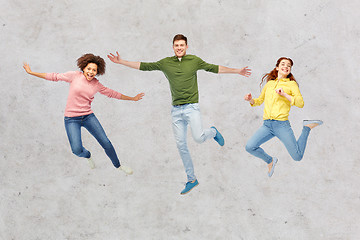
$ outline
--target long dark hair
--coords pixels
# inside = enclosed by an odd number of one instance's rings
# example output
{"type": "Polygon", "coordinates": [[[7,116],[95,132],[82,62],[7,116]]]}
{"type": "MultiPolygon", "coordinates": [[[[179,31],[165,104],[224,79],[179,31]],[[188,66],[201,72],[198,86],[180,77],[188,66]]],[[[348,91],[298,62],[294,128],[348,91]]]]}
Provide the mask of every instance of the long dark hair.
{"type": "MultiPolygon", "coordinates": [[[[292,66],[293,66],[293,62],[292,59],[286,57],[282,57],[277,60],[276,66],[271,72],[264,75],[260,84],[260,88],[263,83],[265,80],[267,84],[268,81],[275,80],[278,76],[278,70],[275,69],[278,67],[279,67],[280,62],[285,59],[286,60],[290,61],[291,65],[292,66]]],[[[286,77],[290,79],[290,81],[294,81],[297,82],[294,77],[292,73],[290,71],[290,74],[286,77]]]]}

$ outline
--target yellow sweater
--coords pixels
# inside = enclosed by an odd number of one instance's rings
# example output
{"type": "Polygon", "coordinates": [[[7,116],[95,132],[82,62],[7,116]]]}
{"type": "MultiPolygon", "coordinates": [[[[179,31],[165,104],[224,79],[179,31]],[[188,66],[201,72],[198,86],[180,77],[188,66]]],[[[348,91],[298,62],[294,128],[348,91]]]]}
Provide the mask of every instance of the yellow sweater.
{"type": "Polygon", "coordinates": [[[268,81],[262,90],[260,96],[254,100],[254,104],[250,106],[259,106],[265,101],[264,113],[263,117],[264,121],[268,119],[273,120],[285,121],[288,120],[289,113],[291,105],[294,105],[300,108],[304,107],[304,102],[298,86],[296,82],[286,78],[284,79],[277,80],[272,80],[268,81]],[[291,96],[291,102],[285,97],[278,94],[275,90],[280,88],[284,88],[283,89],[286,93],[291,96]]]}

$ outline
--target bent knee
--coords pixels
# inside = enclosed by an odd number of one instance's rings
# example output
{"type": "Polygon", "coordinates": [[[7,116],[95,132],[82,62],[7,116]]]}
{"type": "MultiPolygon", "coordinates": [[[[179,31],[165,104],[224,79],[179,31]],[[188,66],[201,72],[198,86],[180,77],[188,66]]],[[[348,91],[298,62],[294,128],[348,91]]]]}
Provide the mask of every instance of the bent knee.
{"type": "Polygon", "coordinates": [[[293,160],[297,161],[301,161],[303,158],[303,156],[297,155],[296,156],[292,156],[293,160]]]}
{"type": "Polygon", "coordinates": [[[177,148],[180,150],[183,149],[187,149],[187,143],[184,141],[176,141],[177,148]]]}
{"type": "Polygon", "coordinates": [[[251,145],[247,144],[245,147],[246,151],[250,153],[252,152],[257,148],[251,145]]]}
{"type": "Polygon", "coordinates": [[[201,137],[193,137],[194,141],[197,143],[203,143],[205,141],[203,137],[199,136],[201,137]]]}

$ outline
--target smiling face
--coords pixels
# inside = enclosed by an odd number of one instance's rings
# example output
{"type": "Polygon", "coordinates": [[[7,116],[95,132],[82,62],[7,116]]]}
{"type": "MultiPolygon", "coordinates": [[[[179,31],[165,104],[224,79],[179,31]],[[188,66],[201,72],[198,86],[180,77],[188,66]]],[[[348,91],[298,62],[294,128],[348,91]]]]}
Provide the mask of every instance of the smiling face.
{"type": "Polygon", "coordinates": [[[291,61],[287,59],[282,59],[279,64],[276,68],[276,69],[278,72],[278,79],[285,78],[287,78],[290,73],[291,73],[291,69],[292,65],[291,61]]]}
{"type": "Polygon", "coordinates": [[[188,47],[188,46],[185,41],[186,40],[176,40],[176,42],[175,40],[173,44],[173,48],[175,55],[179,58],[180,58],[186,55],[186,51],[188,47]]]}
{"type": "Polygon", "coordinates": [[[97,64],[93,63],[89,63],[83,70],[83,73],[87,80],[90,81],[94,79],[94,78],[97,74],[97,68],[98,68],[97,64]]]}

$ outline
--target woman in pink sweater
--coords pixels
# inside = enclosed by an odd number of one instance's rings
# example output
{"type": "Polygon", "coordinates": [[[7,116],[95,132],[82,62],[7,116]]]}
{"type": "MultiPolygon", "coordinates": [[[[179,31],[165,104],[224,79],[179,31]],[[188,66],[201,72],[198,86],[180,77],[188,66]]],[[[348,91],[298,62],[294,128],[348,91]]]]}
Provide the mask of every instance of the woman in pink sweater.
{"type": "Polygon", "coordinates": [[[144,93],[137,94],[135,97],[130,97],[103,86],[95,77],[97,75],[101,75],[105,73],[106,64],[103,58],[90,54],[85,54],[77,60],[77,65],[81,71],[72,71],[64,73],[41,73],[33,72],[28,64],[24,63],[24,68],[27,73],[51,81],[64,81],[69,83],[70,85],[69,93],[65,110],[65,127],[72,151],[76,156],[87,158],[91,168],[95,167],[94,162],[92,161],[90,152],[83,147],[81,137],[81,127],[85,127],[96,139],[103,148],[115,167],[123,171],[127,174],[132,174],[133,172],[131,168],[120,165],[120,163],[114,148],[101,125],[91,109],[91,104],[94,98],[94,95],[98,92],[111,98],[117,98],[115,99],[138,101],[144,96],[144,93]]]}

